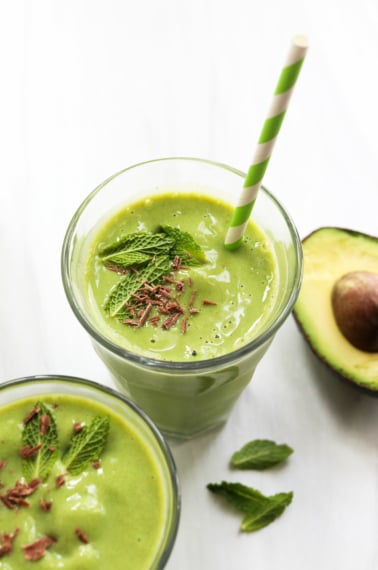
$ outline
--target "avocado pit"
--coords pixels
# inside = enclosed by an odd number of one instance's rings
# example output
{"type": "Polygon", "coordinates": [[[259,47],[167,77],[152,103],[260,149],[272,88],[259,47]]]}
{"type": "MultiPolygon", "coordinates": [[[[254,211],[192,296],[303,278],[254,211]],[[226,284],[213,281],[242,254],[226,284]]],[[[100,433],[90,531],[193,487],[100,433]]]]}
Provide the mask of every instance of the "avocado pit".
{"type": "Polygon", "coordinates": [[[331,298],[333,313],[337,324],[341,332],[344,336],[352,345],[361,350],[367,352],[378,352],[378,274],[366,271],[353,271],[344,275],[336,281],[332,289],[331,298]]]}

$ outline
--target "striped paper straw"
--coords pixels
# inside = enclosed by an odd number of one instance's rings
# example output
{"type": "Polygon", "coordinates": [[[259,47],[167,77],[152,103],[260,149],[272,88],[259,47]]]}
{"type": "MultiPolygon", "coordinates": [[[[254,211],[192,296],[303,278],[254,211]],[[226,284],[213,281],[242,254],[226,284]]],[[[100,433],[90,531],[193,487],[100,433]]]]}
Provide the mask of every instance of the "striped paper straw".
{"type": "Polygon", "coordinates": [[[279,78],[269,112],[262,129],[251,165],[246,176],[238,204],[235,209],[225,240],[226,249],[233,250],[238,248],[242,243],[244,231],[248,221],[272,153],[273,148],[287,110],[290,98],[292,93],[308,48],[307,38],[303,36],[295,36],[279,78]]]}

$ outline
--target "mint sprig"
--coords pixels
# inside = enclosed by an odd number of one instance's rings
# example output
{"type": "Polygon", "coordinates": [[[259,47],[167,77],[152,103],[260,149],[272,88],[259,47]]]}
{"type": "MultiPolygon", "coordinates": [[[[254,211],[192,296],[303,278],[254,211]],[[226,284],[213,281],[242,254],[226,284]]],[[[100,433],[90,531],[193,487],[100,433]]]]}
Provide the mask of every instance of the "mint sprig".
{"type": "Polygon", "coordinates": [[[37,411],[26,424],[23,429],[22,434],[22,448],[36,449],[35,453],[22,459],[22,468],[24,477],[28,481],[38,478],[42,480],[46,479],[50,472],[58,456],[58,444],[59,444],[57,427],[54,416],[49,407],[38,401],[33,409],[37,411]],[[43,415],[49,418],[44,429],[42,427],[43,415]]]}
{"type": "Polygon", "coordinates": [[[238,451],[233,454],[231,458],[231,466],[240,469],[250,469],[263,470],[271,467],[287,459],[288,456],[294,452],[292,448],[285,444],[278,444],[272,440],[264,439],[257,439],[247,443],[238,451]]]}
{"type": "MultiPolygon", "coordinates": [[[[34,406],[24,424],[21,437],[22,447],[20,451],[22,459],[22,469],[24,477],[28,481],[35,479],[45,480],[49,475],[56,461],[60,455],[57,423],[51,408],[38,400],[34,406]]],[[[73,434],[68,448],[61,459],[67,470],[75,476],[85,470],[90,462],[99,459],[105,447],[110,427],[110,419],[106,416],[95,416],[88,426],[83,426],[81,430],[73,434]]]]}
{"type": "Polygon", "coordinates": [[[251,487],[238,483],[232,483],[224,481],[218,484],[214,483],[209,483],[206,487],[212,492],[222,496],[232,505],[245,514],[240,527],[242,531],[249,532],[256,531],[270,524],[283,513],[287,506],[291,503],[293,496],[293,492],[281,493],[269,496],[265,496],[259,491],[251,487]]]}
{"type": "Polygon", "coordinates": [[[106,443],[109,431],[110,421],[108,417],[96,416],[88,426],[83,426],[81,430],[74,434],[71,439],[70,445],[66,452],[63,456],[62,461],[68,472],[74,475],[78,475],[86,469],[89,463],[99,459],[102,453],[106,443]]]}
{"type": "Polygon", "coordinates": [[[98,253],[100,261],[107,267],[113,270],[117,268],[122,269],[124,274],[111,289],[104,300],[103,307],[108,316],[124,322],[129,315],[129,310],[127,306],[135,295],[147,284],[152,285],[159,285],[164,283],[163,277],[170,275],[174,267],[179,269],[182,265],[197,265],[207,260],[203,251],[190,234],[179,229],[163,224],[156,233],[138,232],[123,235],[111,243],[101,246],[98,253]]]}

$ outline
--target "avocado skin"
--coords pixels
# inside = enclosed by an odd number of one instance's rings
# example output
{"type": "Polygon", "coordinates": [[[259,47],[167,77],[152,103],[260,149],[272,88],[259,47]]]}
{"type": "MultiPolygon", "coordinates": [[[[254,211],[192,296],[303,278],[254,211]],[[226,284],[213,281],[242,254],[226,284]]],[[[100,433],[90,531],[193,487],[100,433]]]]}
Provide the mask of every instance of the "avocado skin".
{"type": "Polygon", "coordinates": [[[335,376],[369,395],[378,396],[378,353],[367,353],[356,348],[341,334],[334,317],[331,301],[331,293],[334,283],[346,273],[356,270],[378,272],[378,237],[346,228],[326,226],[315,230],[302,240],[304,259],[304,272],[301,290],[293,311],[293,316],[300,332],[314,354],[335,376]]]}

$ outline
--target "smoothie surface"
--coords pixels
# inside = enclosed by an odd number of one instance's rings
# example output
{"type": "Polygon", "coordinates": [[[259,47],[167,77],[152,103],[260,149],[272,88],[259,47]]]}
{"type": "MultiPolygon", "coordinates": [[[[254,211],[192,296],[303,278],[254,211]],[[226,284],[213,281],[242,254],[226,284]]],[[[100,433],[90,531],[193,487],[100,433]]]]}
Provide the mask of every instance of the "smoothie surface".
{"type": "Polygon", "coordinates": [[[23,482],[21,459],[19,454],[24,419],[37,402],[30,398],[0,407],[0,529],[0,539],[4,542],[5,534],[10,535],[18,531],[12,542],[12,552],[0,554],[0,570],[7,570],[51,570],[61,568],[68,570],[92,570],[96,568],[108,568],[112,570],[149,570],[161,542],[167,511],[167,491],[156,459],[150,451],[148,442],[143,439],[136,429],[117,414],[99,404],[91,403],[80,397],[65,395],[55,395],[50,397],[43,396],[39,400],[52,406],[59,434],[59,448],[64,449],[68,447],[76,422],[89,425],[94,416],[108,416],[110,420],[109,435],[98,465],[89,464],[82,473],[75,475],[66,472],[65,467],[59,459],[55,463],[49,476],[39,484],[34,492],[25,498],[30,505],[12,508],[6,507],[7,490],[14,488],[17,481],[23,482]],[[44,555],[38,560],[26,560],[23,548],[46,536],[52,538],[54,542],[46,548],[44,555]],[[64,473],[64,483],[57,488],[56,478],[64,473]]]}
{"type": "Polygon", "coordinates": [[[232,215],[232,207],[222,201],[193,193],[183,194],[167,193],[144,199],[123,208],[100,228],[91,247],[85,273],[89,311],[92,319],[105,337],[121,347],[154,359],[177,361],[205,360],[233,352],[255,338],[264,327],[275,302],[278,289],[275,258],[267,243],[265,236],[251,221],[246,228],[243,245],[237,251],[229,252],[224,247],[224,236],[232,215]],[[136,232],[156,232],[163,223],[190,233],[206,254],[206,263],[179,270],[175,278],[185,284],[184,290],[179,293],[180,304],[186,309],[190,306],[198,312],[187,312],[183,316],[187,321],[184,333],[181,321],[167,330],[152,320],[139,327],[127,325],[107,314],[104,305],[108,294],[122,276],[106,268],[100,259],[98,252],[104,245],[115,241],[120,235],[136,232]],[[194,292],[195,302],[191,303],[194,292]]]}

